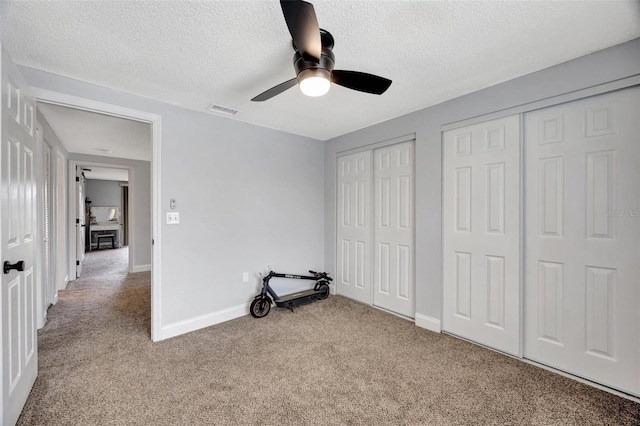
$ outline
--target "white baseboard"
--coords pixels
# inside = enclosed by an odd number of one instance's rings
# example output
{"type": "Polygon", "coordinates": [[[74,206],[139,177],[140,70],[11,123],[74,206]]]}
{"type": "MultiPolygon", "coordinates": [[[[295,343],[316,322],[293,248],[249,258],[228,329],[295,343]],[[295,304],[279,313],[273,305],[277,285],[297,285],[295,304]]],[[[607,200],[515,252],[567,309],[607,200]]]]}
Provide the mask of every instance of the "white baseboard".
{"type": "Polygon", "coordinates": [[[63,286],[57,288],[58,291],[63,290],[65,290],[70,282],[69,275],[67,275],[66,277],[65,275],[63,286]]]}
{"type": "Polygon", "coordinates": [[[52,305],[56,305],[57,304],[59,299],[58,296],[58,292],[56,291],[52,304],[52,305]]]}
{"type": "Polygon", "coordinates": [[[146,265],[133,265],[130,272],[133,273],[142,272],[151,271],[151,265],[150,264],[146,264],[146,265]]]}
{"type": "Polygon", "coordinates": [[[163,340],[220,323],[244,316],[249,314],[249,303],[248,303],[215,312],[190,319],[163,326],[160,331],[160,336],[159,340],[163,340]]]}
{"type": "Polygon", "coordinates": [[[45,310],[43,317],[42,324],[37,327],[38,330],[42,329],[47,323],[47,311],[45,310]]]}
{"type": "Polygon", "coordinates": [[[437,319],[420,314],[416,313],[415,316],[415,325],[419,327],[424,328],[431,331],[439,333],[441,332],[441,321],[437,319]]]}

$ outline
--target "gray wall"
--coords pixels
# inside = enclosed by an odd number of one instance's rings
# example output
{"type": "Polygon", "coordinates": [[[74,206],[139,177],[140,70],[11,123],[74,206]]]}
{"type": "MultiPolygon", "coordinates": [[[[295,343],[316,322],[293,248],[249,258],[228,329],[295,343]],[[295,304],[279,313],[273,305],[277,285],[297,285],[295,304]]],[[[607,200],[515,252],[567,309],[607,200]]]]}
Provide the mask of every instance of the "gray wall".
{"type": "MultiPolygon", "coordinates": [[[[133,227],[133,244],[129,247],[132,251],[132,265],[134,269],[144,267],[151,264],[151,231],[151,163],[147,161],[142,161],[109,157],[70,153],[68,159],[78,161],[84,161],[88,163],[101,163],[128,166],[132,167],[130,174],[130,200],[133,210],[133,214],[130,220],[133,227]]],[[[95,202],[92,197],[92,206],[101,206],[95,202]]]]}
{"type": "Polygon", "coordinates": [[[335,271],[336,253],[335,229],[336,207],[336,155],[340,152],[414,133],[416,137],[415,165],[416,215],[416,313],[436,319],[441,319],[442,289],[442,240],[441,147],[441,127],[446,124],[517,106],[635,75],[640,74],[640,38],[635,40],[491,87],[376,125],[325,142],[325,258],[327,271],[335,271]]]}
{"type": "MultiPolygon", "coordinates": [[[[25,67],[18,67],[32,86],[162,115],[161,178],[161,211],[153,213],[162,217],[161,234],[162,264],[154,266],[161,270],[162,327],[244,305],[252,300],[259,286],[258,272],[264,271],[268,264],[279,270],[294,273],[324,267],[324,209],[323,142],[203,113],[191,111],[148,99],[25,67]],[[172,198],[176,199],[181,225],[166,225],[165,216],[172,198]],[[250,283],[242,283],[242,272],[250,272],[250,283]]],[[[104,162],[104,157],[94,157],[90,161],[104,162]]],[[[73,154],[69,159],[80,159],[73,154]]]]}
{"type": "Polygon", "coordinates": [[[178,109],[175,114],[163,114],[162,183],[163,215],[168,211],[170,198],[176,199],[181,225],[163,226],[162,233],[163,288],[164,312],[168,322],[178,321],[187,314],[214,312],[249,302],[257,294],[259,281],[258,272],[264,272],[269,264],[276,270],[297,273],[324,266],[323,153],[323,142],[200,113],[178,109]],[[250,272],[250,283],[242,283],[242,272],[250,272]]]}
{"type": "Polygon", "coordinates": [[[91,207],[119,207],[121,210],[122,198],[122,187],[119,185],[123,182],[109,180],[91,179],[87,179],[86,182],[85,192],[87,197],[89,197],[92,202],[91,207]]]}

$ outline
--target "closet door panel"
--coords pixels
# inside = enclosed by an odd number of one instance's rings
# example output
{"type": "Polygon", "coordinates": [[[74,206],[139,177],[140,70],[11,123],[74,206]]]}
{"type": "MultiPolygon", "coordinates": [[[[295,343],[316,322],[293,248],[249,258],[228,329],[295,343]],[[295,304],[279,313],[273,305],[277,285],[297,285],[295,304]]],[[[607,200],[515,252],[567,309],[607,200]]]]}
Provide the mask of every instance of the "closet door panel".
{"type": "Polygon", "coordinates": [[[338,158],[337,177],[338,192],[337,209],[337,293],[346,296],[367,304],[371,304],[371,206],[371,150],[338,158]]]}
{"type": "Polygon", "coordinates": [[[520,122],[517,115],[448,131],[443,133],[443,238],[444,283],[443,330],[511,354],[519,354],[520,338],[520,122]]]}
{"type": "Polygon", "coordinates": [[[629,393],[640,394],[640,210],[640,89],[633,88],[565,104],[525,114],[526,197],[525,202],[526,229],[525,240],[525,357],[629,393]]]}
{"type": "Polygon", "coordinates": [[[377,306],[410,318],[415,317],[414,250],[414,204],[413,163],[414,141],[409,141],[374,150],[374,285],[373,304],[377,306]]]}

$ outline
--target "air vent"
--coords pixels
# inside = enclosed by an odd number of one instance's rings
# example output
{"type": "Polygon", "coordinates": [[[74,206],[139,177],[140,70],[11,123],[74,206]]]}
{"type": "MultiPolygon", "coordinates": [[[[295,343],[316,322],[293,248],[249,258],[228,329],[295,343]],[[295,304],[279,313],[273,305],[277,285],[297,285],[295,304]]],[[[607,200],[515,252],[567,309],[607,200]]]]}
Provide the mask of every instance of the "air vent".
{"type": "Polygon", "coordinates": [[[210,105],[206,110],[213,113],[231,116],[235,115],[239,111],[234,109],[215,104],[210,105]]]}

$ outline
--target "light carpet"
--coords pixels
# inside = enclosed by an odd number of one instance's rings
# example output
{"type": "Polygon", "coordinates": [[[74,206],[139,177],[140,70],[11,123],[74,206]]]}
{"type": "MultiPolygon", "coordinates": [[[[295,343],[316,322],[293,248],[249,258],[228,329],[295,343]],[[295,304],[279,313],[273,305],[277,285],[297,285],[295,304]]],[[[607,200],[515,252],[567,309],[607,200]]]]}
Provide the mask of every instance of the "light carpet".
{"type": "Polygon", "coordinates": [[[420,329],[410,322],[339,296],[298,308],[293,312],[274,308],[263,320],[247,316],[158,343],[150,342],[150,273],[127,274],[126,249],[91,252],[86,258],[83,277],[60,292],[58,304],[49,309],[47,325],[39,333],[39,377],[17,424],[24,425],[340,425],[640,425],[640,405],[635,403],[453,337],[420,329]]]}

